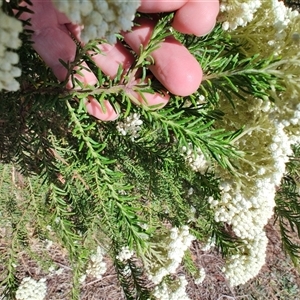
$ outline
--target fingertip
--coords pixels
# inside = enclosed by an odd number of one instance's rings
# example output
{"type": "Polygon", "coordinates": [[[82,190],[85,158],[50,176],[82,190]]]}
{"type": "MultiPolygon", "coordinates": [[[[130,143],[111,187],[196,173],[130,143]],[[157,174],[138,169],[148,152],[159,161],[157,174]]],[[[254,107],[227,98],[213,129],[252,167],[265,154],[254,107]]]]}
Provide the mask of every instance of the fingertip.
{"type": "Polygon", "coordinates": [[[199,63],[191,53],[178,41],[173,37],[167,37],[160,47],[152,53],[155,63],[155,64],[149,67],[151,71],[160,82],[172,93],[179,96],[187,96],[192,94],[197,91],[201,83],[203,74],[202,69],[199,63]]]}
{"type": "Polygon", "coordinates": [[[131,31],[123,32],[122,34],[126,43],[130,46],[135,53],[139,54],[141,45],[142,46],[146,47],[150,39],[154,28],[156,24],[156,22],[152,20],[145,18],[138,18],[134,20],[138,25],[133,27],[131,31]]]}
{"type": "Polygon", "coordinates": [[[83,27],[82,25],[74,24],[69,21],[69,23],[64,23],[66,27],[74,38],[83,45],[85,44],[81,41],[81,34],[83,27]]]}
{"type": "Polygon", "coordinates": [[[92,86],[96,84],[97,84],[98,80],[94,73],[93,73],[85,62],[83,62],[78,66],[74,67],[73,71],[76,71],[76,73],[72,75],[72,78],[70,77],[66,85],[67,90],[68,89],[80,89],[83,87],[92,86]],[[81,85],[78,84],[77,81],[81,83],[81,85]]]}
{"type": "Polygon", "coordinates": [[[169,91],[175,95],[181,96],[183,97],[191,95],[197,91],[201,83],[203,75],[203,73],[202,69],[200,65],[196,59],[192,59],[195,57],[191,57],[189,60],[188,64],[190,67],[186,66],[186,69],[175,76],[174,77],[174,81],[169,83],[169,91]]]}
{"type": "Polygon", "coordinates": [[[121,65],[124,73],[126,73],[134,62],[134,56],[118,41],[115,45],[105,44],[100,44],[97,46],[101,53],[95,54],[95,52],[90,51],[91,58],[105,75],[106,75],[113,79],[117,76],[120,65],[121,65]]]}
{"type": "Polygon", "coordinates": [[[216,21],[217,16],[219,12],[219,0],[212,0],[210,1],[189,1],[175,13],[174,19],[172,24],[173,28],[182,33],[189,34],[193,34],[197,36],[202,36],[208,34],[215,27],[216,21]]]}
{"type": "Polygon", "coordinates": [[[87,96],[89,97],[85,100],[85,104],[87,112],[94,117],[100,120],[105,121],[113,121],[117,119],[118,115],[111,104],[106,100],[103,101],[103,105],[105,110],[102,109],[101,105],[94,97],[90,96],[87,96]]]}
{"type": "Polygon", "coordinates": [[[140,5],[138,9],[139,12],[148,13],[154,13],[169,12],[174,11],[178,9],[184,5],[188,0],[163,1],[151,0],[142,0],[140,5]]]}
{"type": "MultiPolygon", "coordinates": [[[[161,43],[159,48],[153,51],[151,54],[154,60],[154,65],[149,66],[149,68],[156,78],[165,86],[167,90],[176,95],[181,96],[186,96],[192,94],[198,89],[202,79],[202,70],[199,63],[191,53],[178,41],[174,37],[169,36],[161,43]]],[[[132,31],[124,34],[124,38],[125,40],[135,52],[138,52],[140,45],[146,46],[152,33],[155,23],[150,20],[144,19],[138,19],[140,26],[136,26],[132,31]]]]}
{"type": "Polygon", "coordinates": [[[136,91],[132,90],[129,91],[129,92],[141,105],[146,106],[153,109],[160,109],[164,107],[169,101],[170,99],[170,95],[166,93],[160,93],[154,92],[156,93],[150,93],[144,92],[140,93],[136,91]]]}

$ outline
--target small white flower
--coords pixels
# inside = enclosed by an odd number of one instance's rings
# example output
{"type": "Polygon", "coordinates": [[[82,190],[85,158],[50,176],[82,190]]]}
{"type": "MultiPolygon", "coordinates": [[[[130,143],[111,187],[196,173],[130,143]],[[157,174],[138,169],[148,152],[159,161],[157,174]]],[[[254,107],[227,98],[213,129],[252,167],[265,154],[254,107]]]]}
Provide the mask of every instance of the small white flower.
{"type": "Polygon", "coordinates": [[[169,286],[164,282],[159,285],[155,287],[153,295],[156,299],[161,300],[188,300],[190,299],[186,293],[186,287],[188,282],[184,276],[179,276],[177,280],[170,285],[169,286]]]}
{"type": "Polygon", "coordinates": [[[80,276],[79,281],[79,283],[83,284],[85,282],[87,275],[86,274],[82,274],[84,275],[80,276]]]}
{"type": "Polygon", "coordinates": [[[215,241],[211,238],[209,238],[206,245],[204,247],[203,246],[201,250],[205,252],[208,251],[215,246],[215,241]]]}
{"type": "Polygon", "coordinates": [[[204,280],[206,276],[206,274],[205,269],[201,267],[199,270],[199,273],[197,278],[195,278],[195,281],[194,281],[196,285],[201,284],[204,280]]]}
{"type": "Polygon", "coordinates": [[[47,239],[43,242],[45,243],[45,248],[48,250],[50,250],[51,246],[52,248],[53,242],[53,241],[47,239]]]}
{"type": "Polygon", "coordinates": [[[22,281],[16,292],[16,300],[44,300],[46,296],[47,290],[46,280],[47,279],[43,278],[38,281],[34,280],[34,279],[29,277],[25,277],[22,281]]]}
{"type": "Polygon", "coordinates": [[[191,242],[196,238],[189,233],[189,227],[185,225],[179,228],[175,227],[170,230],[169,236],[167,240],[169,239],[169,243],[166,249],[166,251],[163,255],[165,256],[165,260],[164,265],[154,269],[152,272],[150,271],[149,278],[153,283],[158,284],[161,282],[166,275],[175,273],[181,262],[185,252],[191,244],[191,242]]]}
{"type": "Polygon", "coordinates": [[[94,277],[98,279],[101,279],[103,274],[106,272],[107,268],[106,264],[103,259],[104,259],[104,250],[99,246],[98,245],[96,252],[90,256],[90,260],[88,266],[86,270],[86,275],[88,275],[94,277]]]}
{"type": "Polygon", "coordinates": [[[235,1],[223,0],[220,6],[220,13],[218,17],[219,21],[222,22],[222,26],[223,30],[235,30],[238,26],[242,26],[242,27],[246,26],[248,22],[252,21],[254,15],[261,5],[261,0],[239,0],[235,1]]]}
{"type": "Polygon", "coordinates": [[[139,137],[139,133],[138,133],[141,129],[141,124],[142,126],[143,122],[140,118],[140,115],[136,113],[132,113],[134,114],[131,114],[122,121],[119,121],[117,124],[117,129],[120,134],[126,136],[124,135],[128,135],[130,136],[132,141],[139,137]]]}
{"type": "Polygon", "coordinates": [[[130,250],[128,246],[122,247],[121,250],[117,256],[116,255],[116,259],[117,259],[122,262],[128,260],[134,255],[134,251],[130,250]]]}
{"type": "Polygon", "coordinates": [[[196,153],[194,153],[193,149],[193,145],[189,142],[188,147],[184,146],[183,146],[181,150],[181,154],[184,158],[186,162],[191,168],[193,170],[202,174],[206,172],[210,165],[210,163],[208,162],[200,149],[197,149],[196,153]]]}
{"type": "Polygon", "coordinates": [[[64,272],[64,269],[63,268],[59,268],[55,271],[55,275],[59,276],[60,275],[64,272]]]}

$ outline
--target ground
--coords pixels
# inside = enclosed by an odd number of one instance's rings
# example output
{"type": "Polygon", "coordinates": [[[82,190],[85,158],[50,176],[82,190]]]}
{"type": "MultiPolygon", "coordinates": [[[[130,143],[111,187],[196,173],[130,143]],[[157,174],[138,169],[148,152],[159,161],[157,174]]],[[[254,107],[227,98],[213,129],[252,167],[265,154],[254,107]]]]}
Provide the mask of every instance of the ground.
{"type": "MultiPolygon", "coordinates": [[[[206,274],[205,280],[199,285],[195,285],[193,280],[187,276],[189,283],[187,289],[189,296],[192,300],[240,300],[244,299],[271,300],[300,300],[300,277],[298,272],[289,259],[285,255],[281,247],[280,235],[276,226],[272,219],[266,227],[269,242],[266,263],[258,276],[246,284],[233,288],[230,287],[221,271],[223,261],[219,254],[212,251],[208,252],[202,252],[201,245],[197,242],[193,242],[192,248],[193,258],[199,267],[204,267],[206,274]]],[[[33,245],[32,249],[45,256],[45,249],[55,264],[54,267],[49,266],[51,272],[42,271],[48,268],[48,266],[41,267],[25,253],[20,253],[17,277],[21,281],[23,277],[29,276],[37,280],[44,277],[47,279],[47,296],[46,300],[68,300],[71,286],[71,270],[66,256],[66,252],[55,244],[47,243],[41,247],[40,241],[32,240],[33,245]]],[[[108,269],[101,280],[96,280],[88,277],[82,285],[81,294],[81,300],[121,300],[125,299],[122,290],[119,285],[117,279],[112,263],[107,259],[108,269]]],[[[2,242],[0,245],[0,254],[5,252],[6,245],[2,242]]],[[[183,266],[178,269],[179,274],[184,272],[183,266]]],[[[0,266],[1,273],[5,270],[0,266]]]]}

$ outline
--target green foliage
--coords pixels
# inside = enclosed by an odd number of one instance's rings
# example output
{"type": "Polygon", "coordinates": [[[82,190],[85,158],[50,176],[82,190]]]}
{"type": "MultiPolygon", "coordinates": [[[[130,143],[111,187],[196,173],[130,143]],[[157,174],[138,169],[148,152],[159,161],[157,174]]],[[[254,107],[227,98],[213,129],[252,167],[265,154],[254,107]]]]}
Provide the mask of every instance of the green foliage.
{"type": "Polygon", "coordinates": [[[293,147],[294,155],[290,159],[286,166],[287,170],[286,174],[282,180],[281,186],[277,193],[277,197],[275,198],[276,204],[275,213],[276,219],[279,225],[282,239],[283,248],[291,258],[295,266],[299,268],[300,250],[300,245],[299,241],[300,237],[300,203],[299,199],[300,195],[299,190],[300,184],[299,180],[300,176],[299,172],[300,168],[300,144],[293,147]]]}
{"type": "Polygon", "coordinates": [[[237,44],[228,33],[224,33],[219,24],[212,33],[201,39],[195,37],[187,36],[179,37],[189,50],[199,61],[204,71],[204,80],[200,88],[200,93],[204,95],[207,99],[217,105],[220,98],[224,97],[228,99],[234,107],[234,98],[239,98],[246,101],[246,95],[251,95],[264,100],[270,96],[270,93],[274,88],[279,91],[283,89],[276,77],[268,68],[273,63],[279,60],[271,57],[266,60],[261,58],[258,54],[251,57],[245,56],[237,44]]]}
{"type": "Polygon", "coordinates": [[[145,300],[149,299],[151,293],[149,288],[147,288],[147,281],[143,273],[143,268],[140,266],[138,266],[138,261],[131,259],[123,263],[116,260],[116,266],[119,280],[122,286],[127,299],[132,300],[137,299],[141,300],[145,300]]]}
{"type": "Polygon", "coordinates": [[[42,218],[40,207],[43,203],[41,199],[42,192],[36,183],[33,178],[25,178],[10,165],[0,165],[1,178],[0,181],[0,211],[1,215],[0,222],[0,226],[4,234],[1,241],[5,246],[5,251],[2,252],[0,258],[0,264],[4,267],[0,286],[4,287],[4,294],[11,297],[18,286],[18,279],[16,275],[16,268],[18,264],[18,254],[26,249],[31,257],[34,255],[31,248],[31,244],[33,236],[41,234],[47,225],[46,220],[42,218]],[[32,215],[34,215],[35,219],[31,219],[32,215]]]}
{"type": "Polygon", "coordinates": [[[199,272],[199,268],[197,268],[193,259],[190,251],[186,251],[185,255],[183,259],[183,264],[188,273],[194,277],[195,278],[196,278],[199,272]]]}

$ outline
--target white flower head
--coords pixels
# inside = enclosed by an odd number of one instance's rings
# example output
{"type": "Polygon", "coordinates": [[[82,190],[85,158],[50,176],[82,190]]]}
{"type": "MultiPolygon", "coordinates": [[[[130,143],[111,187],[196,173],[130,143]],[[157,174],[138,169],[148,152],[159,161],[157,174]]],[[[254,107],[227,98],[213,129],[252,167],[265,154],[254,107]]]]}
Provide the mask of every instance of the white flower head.
{"type": "Polygon", "coordinates": [[[204,268],[202,267],[201,267],[198,272],[198,277],[194,279],[196,280],[194,281],[196,285],[201,284],[204,280],[206,276],[206,273],[204,268]]]}
{"type": "MultiPolygon", "coordinates": [[[[96,252],[90,256],[90,260],[88,266],[86,270],[86,275],[88,275],[94,277],[98,279],[101,279],[103,274],[106,272],[107,268],[106,262],[104,260],[104,250],[99,246],[98,245],[96,252]]],[[[85,279],[85,274],[82,278],[83,282],[85,279]]]]}
{"type": "Polygon", "coordinates": [[[117,124],[117,129],[120,134],[126,136],[124,135],[128,135],[130,136],[132,141],[139,137],[139,132],[143,123],[144,122],[140,119],[140,115],[136,113],[133,113],[126,117],[123,121],[119,121],[117,124]]]}
{"type": "Polygon", "coordinates": [[[121,250],[117,256],[116,257],[119,261],[123,262],[130,259],[134,254],[134,251],[130,250],[128,246],[123,246],[121,249],[121,250]]]}
{"type": "Polygon", "coordinates": [[[46,296],[47,290],[46,279],[43,278],[38,281],[37,281],[30,277],[24,277],[22,281],[16,292],[16,300],[44,300],[46,296]]]}
{"type": "Polygon", "coordinates": [[[109,43],[113,43],[116,42],[115,34],[120,32],[121,30],[128,31],[132,26],[132,22],[136,11],[140,4],[140,0],[84,0],[86,1],[78,0],[52,0],[57,9],[66,14],[71,21],[76,24],[80,24],[84,26],[81,38],[83,42],[99,38],[106,38],[109,43]]]}
{"type": "Polygon", "coordinates": [[[186,148],[186,146],[182,147],[181,152],[181,154],[184,158],[186,162],[191,168],[193,170],[202,174],[204,174],[210,166],[210,163],[206,158],[202,152],[201,149],[197,149],[196,153],[195,154],[193,150],[193,146],[190,142],[186,148]]]}
{"type": "MultiPolygon", "coordinates": [[[[22,32],[22,26],[20,21],[12,17],[7,15],[0,9],[0,90],[17,91],[19,88],[19,84],[15,78],[21,76],[21,71],[17,66],[13,66],[19,62],[19,56],[13,50],[18,49],[21,45],[21,41],[19,38],[19,33],[22,32]]],[[[2,0],[0,0],[0,7],[2,3],[2,0]]]]}
{"type": "Polygon", "coordinates": [[[183,276],[179,276],[177,280],[175,280],[172,284],[168,285],[164,282],[163,282],[155,287],[153,295],[154,295],[156,299],[165,300],[188,300],[190,299],[186,293],[186,287],[188,283],[185,277],[182,275],[183,276]]]}
{"type": "Polygon", "coordinates": [[[223,30],[234,30],[240,26],[245,27],[248,22],[252,21],[254,15],[261,5],[261,0],[223,0],[220,6],[220,13],[218,19],[222,24],[223,30]]]}
{"type": "Polygon", "coordinates": [[[189,227],[185,225],[179,228],[175,227],[172,228],[169,233],[169,236],[165,237],[167,241],[166,250],[163,255],[165,256],[164,265],[158,264],[158,267],[154,267],[153,269],[149,270],[149,278],[153,283],[158,284],[163,280],[163,278],[169,274],[174,274],[179,266],[181,262],[185,252],[190,246],[195,237],[189,233],[189,227]]]}

